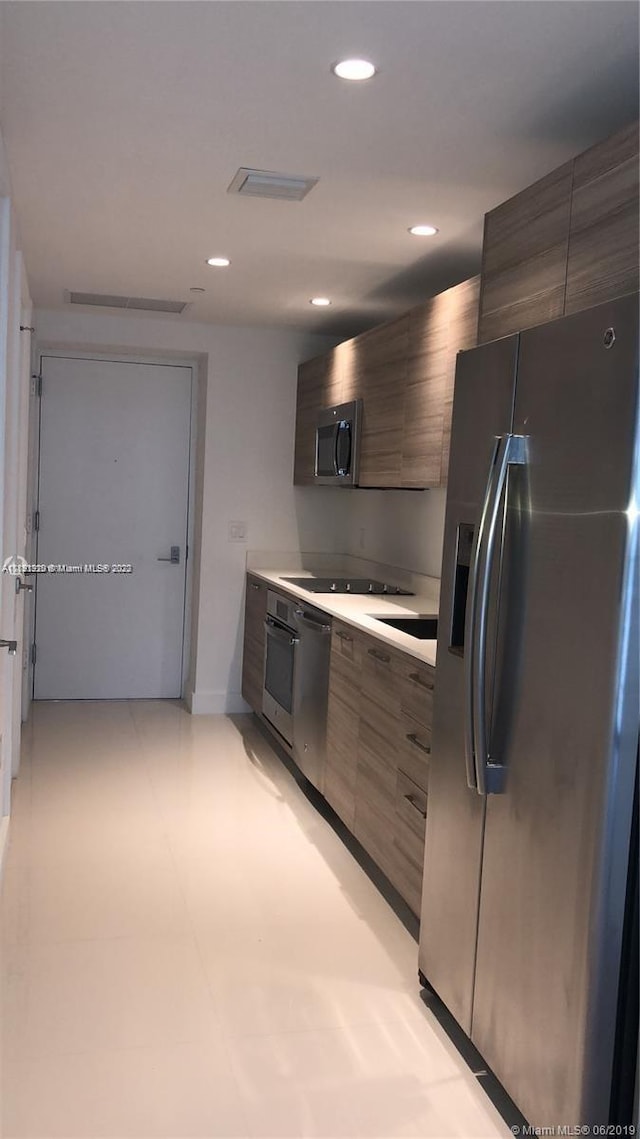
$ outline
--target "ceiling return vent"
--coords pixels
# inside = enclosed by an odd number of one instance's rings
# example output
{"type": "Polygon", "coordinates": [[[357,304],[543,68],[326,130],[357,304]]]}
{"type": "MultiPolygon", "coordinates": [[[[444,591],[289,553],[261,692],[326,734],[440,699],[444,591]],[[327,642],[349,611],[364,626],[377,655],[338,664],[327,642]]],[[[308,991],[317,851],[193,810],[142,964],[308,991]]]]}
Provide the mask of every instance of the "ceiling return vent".
{"type": "Polygon", "coordinates": [[[130,310],[179,314],[183,313],[189,302],[185,301],[176,301],[139,297],[133,297],[76,292],[71,291],[65,294],[65,300],[69,303],[73,304],[115,308],[130,310]]]}
{"type": "Polygon", "coordinates": [[[248,168],[240,168],[237,172],[229,186],[227,192],[247,196],[296,201],[302,200],[317,183],[319,179],[248,168]]]}

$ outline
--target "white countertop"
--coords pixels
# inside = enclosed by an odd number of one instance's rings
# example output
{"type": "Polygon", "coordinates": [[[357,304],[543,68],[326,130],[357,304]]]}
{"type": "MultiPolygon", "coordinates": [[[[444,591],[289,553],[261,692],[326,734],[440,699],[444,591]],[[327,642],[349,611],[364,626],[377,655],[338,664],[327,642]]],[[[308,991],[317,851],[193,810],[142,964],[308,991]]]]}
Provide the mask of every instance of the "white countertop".
{"type": "Polygon", "coordinates": [[[283,579],[292,576],[313,578],[317,574],[295,568],[277,569],[261,569],[252,567],[247,571],[275,588],[300,599],[342,621],[432,666],[436,664],[437,640],[422,640],[383,624],[375,617],[398,617],[418,615],[430,616],[438,614],[437,588],[428,588],[427,582],[436,580],[425,578],[424,592],[409,596],[353,595],[328,593],[315,593],[293,585],[283,579]]]}

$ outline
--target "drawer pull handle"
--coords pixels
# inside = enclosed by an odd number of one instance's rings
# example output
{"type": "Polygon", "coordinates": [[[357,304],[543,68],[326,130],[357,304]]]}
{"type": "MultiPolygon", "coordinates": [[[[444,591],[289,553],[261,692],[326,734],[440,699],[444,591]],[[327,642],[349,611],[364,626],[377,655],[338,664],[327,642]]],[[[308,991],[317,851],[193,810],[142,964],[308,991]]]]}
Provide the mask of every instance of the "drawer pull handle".
{"type": "Polygon", "coordinates": [[[340,630],[336,630],[336,636],[342,640],[346,642],[352,642],[354,638],[345,632],[340,630]]]}
{"type": "Polygon", "coordinates": [[[406,739],[416,747],[420,750],[426,754],[431,754],[431,747],[420,742],[418,736],[414,733],[406,733],[406,739]]]}
{"type": "Polygon", "coordinates": [[[377,660],[383,663],[389,663],[391,658],[388,654],[383,653],[378,650],[374,649],[369,649],[368,654],[377,660]]]}
{"type": "Polygon", "coordinates": [[[428,691],[432,691],[434,688],[434,682],[430,680],[424,680],[421,674],[417,672],[409,674],[409,679],[428,691]]]}
{"type": "Polygon", "coordinates": [[[404,797],[415,810],[420,814],[422,818],[426,820],[426,810],[423,810],[419,803],[415,799],[414,795],[410,793],[405,793],[404,797]]]}

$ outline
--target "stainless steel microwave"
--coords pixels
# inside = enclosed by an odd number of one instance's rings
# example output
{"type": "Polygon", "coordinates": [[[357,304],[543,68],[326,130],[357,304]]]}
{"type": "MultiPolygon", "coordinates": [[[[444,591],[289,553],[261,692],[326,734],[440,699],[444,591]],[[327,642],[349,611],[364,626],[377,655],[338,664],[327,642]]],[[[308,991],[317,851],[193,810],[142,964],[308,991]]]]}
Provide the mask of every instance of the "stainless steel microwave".
{"type": "Polygon", "coordinates": [[[362,400],[357,400],[325,409],[319,413],[316,428],[315,459],[315,481],[321,484],[347,486],[356,486],[358,482],[358,468],[360,435],[362,412],[362,400]]]}

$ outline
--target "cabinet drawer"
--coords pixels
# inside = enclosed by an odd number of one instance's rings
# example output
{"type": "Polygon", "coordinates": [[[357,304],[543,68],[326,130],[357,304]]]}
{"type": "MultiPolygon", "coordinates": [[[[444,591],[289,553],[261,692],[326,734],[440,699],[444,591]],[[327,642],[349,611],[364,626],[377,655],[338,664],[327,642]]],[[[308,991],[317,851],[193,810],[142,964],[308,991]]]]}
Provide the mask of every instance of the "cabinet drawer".
{"type": "Polygon", "coordinates": [[[368,698],[382,709],[397,715],[400,709],[400,695],[398,673],[399,656],[384,643],[367,637],[362,643],[362,691],[368,698]]]}
{"type": "Polygon", "coordinates": [[[433,695],[435,684],[435,669],[413,658],[403,657],[400,661],[399,669],[400,673],[400,700],[402,711],[407,713],[414,720],[426,727],[430,727],[432,722],[433,704],[433,695]]]}
{"type": "Polygon", "coordinates": [[[354,834],[357,839],[377,865],[390,880],[394,881],[396,862],[396,851],[394,841],[395,821],[389,819],[386,813],[377,810],[375,805],[358,797],[356,808],[354,834]]]}
{"type": "Polygon", "coordinates": [[[334,685],[333,675],[329,692],[327,726],[327,748],[324,783],[324,793],[327,800],[349,829],[353,830],[358,761],[358,738],[359,732],[358,689],[348,685],[334,685]]]}
{"type": "Polygon", "coordinates": [[[396,810],[399,824],[397,833],[401,836],[406,825],[423,845],[426,824],[427,802],[427,794],[401,771],[398,771],[396,789],[396,810]]]}
{"type": "Polygon", "coordinates": [[[356,817],[361,803],[369,806],[386,819],[392,829],[395,821],[396,805],[396,770],[378,752],[371,749],[363,739],[361,732],[359,754],[357,784],[357,802],[356,817]]]}
{"type": "Polygon", "coordinates": [[[394,839],[393,860],[392,870],[388,875],[393,884],[415,914],[420,917],[423,873],[424,846],[410,830],[406,835],[396,835],[394,839]]]}
{"type": "Polygon", "coordinates": [[[334,621],[331,638],[331,649],[332,659],[341,658],[351,663],[359,670],[361,665],[362,647],[362,640],[352,628],[334,621]]]}
{"type": "Polygon", "coordinates": [[[426,793],[428,789],[429,766],[431,751],[431,730],[412,720],[407,714],[403,712],[399,724],[398,769],[404,773],[426,793]]]}

